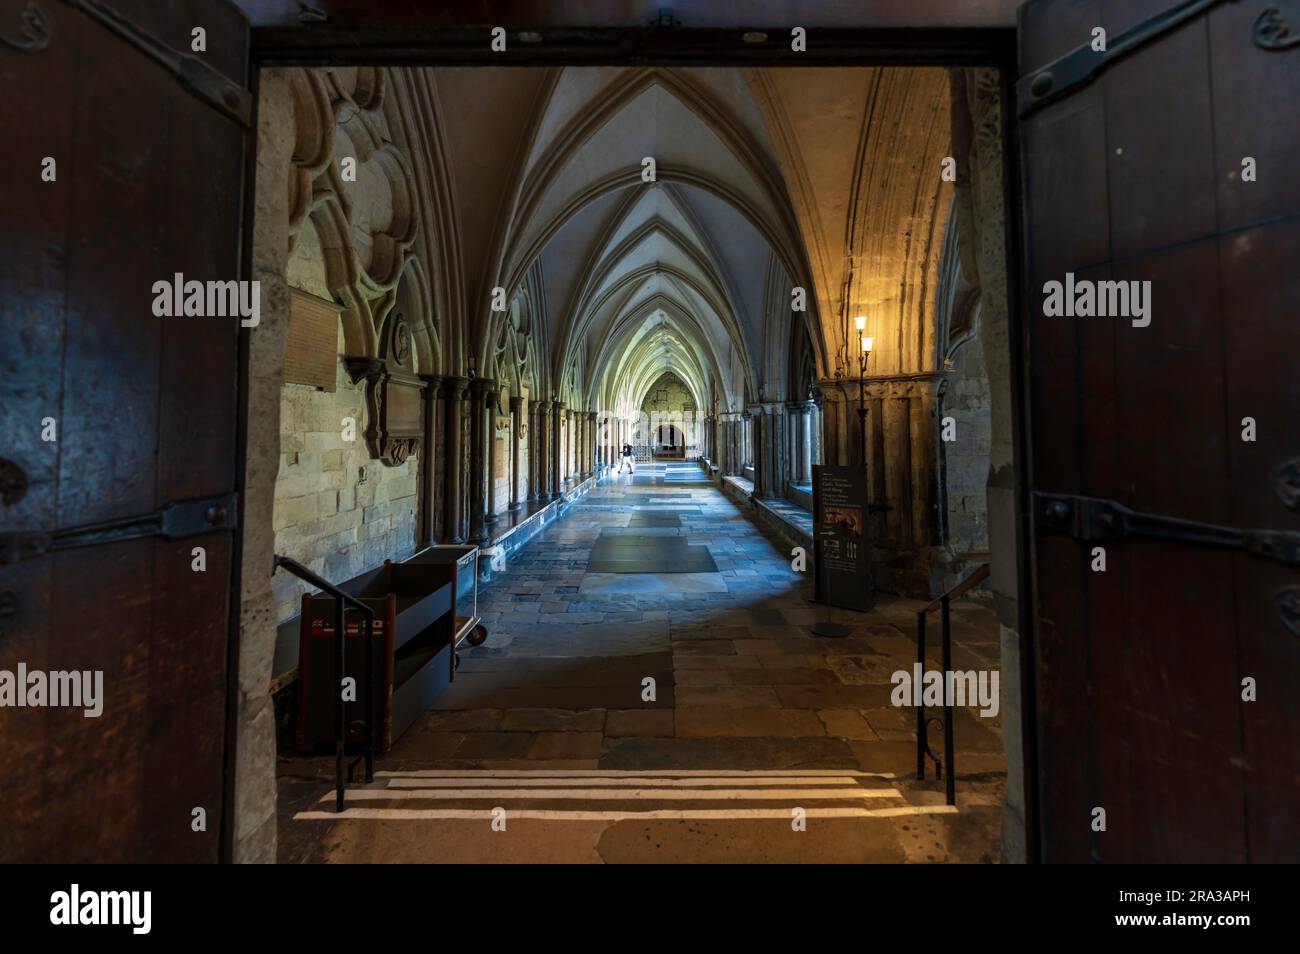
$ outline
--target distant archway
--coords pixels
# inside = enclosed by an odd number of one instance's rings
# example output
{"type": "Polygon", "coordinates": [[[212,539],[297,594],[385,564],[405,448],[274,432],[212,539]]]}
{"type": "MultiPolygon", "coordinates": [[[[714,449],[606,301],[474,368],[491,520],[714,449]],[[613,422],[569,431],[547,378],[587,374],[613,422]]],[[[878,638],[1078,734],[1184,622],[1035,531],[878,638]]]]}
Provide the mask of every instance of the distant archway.
{"type": "Polygon", "coordinates": [[[686,440],[684,431],[676,425],[669,423],[662,423],[657,426],[654,436],[654,454],[656,458],[683,459],[685,455],[686,440]]]}

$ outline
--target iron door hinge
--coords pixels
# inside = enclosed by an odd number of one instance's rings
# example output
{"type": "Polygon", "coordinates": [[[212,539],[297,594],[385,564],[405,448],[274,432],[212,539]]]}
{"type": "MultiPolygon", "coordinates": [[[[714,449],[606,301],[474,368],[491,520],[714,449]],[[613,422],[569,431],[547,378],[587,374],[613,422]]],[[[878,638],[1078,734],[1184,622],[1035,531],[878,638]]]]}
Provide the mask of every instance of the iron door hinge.
{"type": "Polygon", "coordinates": [[[1267,530],[1247,530],[1134,511],[1111,500],[1068,495],[1033,492],[1035,529],[1089,542],[1118,540],[1139,537],[1246,551],[1259,557],[1300,566],[1300,532],[1267,530]]]}
{"type": "Polygon", "coordinates": [[[1185,1],[1136,25],[1108,42],[1104,51],[1094,50],[1090,42],[1083,44],[1046,66],[1032,71],[1017,82],[1018,115],[1022,118],[1067,95],[1076,89],[1093,81],[1099,73],[1114,63],[1223,1],[1219,0],[1183,0],[1185,1]]]}
{"type": "Polygon", "coordinates": [[[152,536],[175,540],[222,530],[235,529],[238,524],[238,496],[232,493],[224,496],[172,502],[150,514],[63,529],[51,532],[17,532],[0,534],[0,564],[11,564],[61,550],[152,536]]]}
{"type": "Polygon", "coordinates": [[[169,71],[188,92],[245,128],[251,126],[251,95],[245,87],[231,81],[197,57],[169,46],[137,25],[101,0],[63,0],[69,5],[83,12],[126,41],[169,71]]]}

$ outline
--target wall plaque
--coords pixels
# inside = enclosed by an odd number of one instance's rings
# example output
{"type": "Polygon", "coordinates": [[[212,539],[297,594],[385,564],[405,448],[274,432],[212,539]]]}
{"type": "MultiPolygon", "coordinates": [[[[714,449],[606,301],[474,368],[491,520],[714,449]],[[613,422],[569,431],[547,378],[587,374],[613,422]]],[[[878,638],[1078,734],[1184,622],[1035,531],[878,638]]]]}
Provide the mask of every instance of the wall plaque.
{"type": "Polygon", "coordinates": [[[286,383],[309,385],[328,392],[336,391],[336,373],[338,357],[338,330],[342,306],[297,289],[291,289],[291,303],[285,355],[284,379],[286,383]]]}

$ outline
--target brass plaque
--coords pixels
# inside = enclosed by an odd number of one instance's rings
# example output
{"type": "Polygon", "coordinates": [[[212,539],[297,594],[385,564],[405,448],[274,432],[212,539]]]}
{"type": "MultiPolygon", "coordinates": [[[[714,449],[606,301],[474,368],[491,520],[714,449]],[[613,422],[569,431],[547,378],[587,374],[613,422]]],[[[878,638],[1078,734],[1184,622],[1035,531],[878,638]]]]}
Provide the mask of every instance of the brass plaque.
{"type": "Polygon", "coordinates": [[[343,309],[339,306],[297,289],[291,289],[291,305],[286,347],[284,379],[286,383],[309,385],[328,392],[336,391],[336,374],[338,362],[338,335],[339,317],[343,309]]]}

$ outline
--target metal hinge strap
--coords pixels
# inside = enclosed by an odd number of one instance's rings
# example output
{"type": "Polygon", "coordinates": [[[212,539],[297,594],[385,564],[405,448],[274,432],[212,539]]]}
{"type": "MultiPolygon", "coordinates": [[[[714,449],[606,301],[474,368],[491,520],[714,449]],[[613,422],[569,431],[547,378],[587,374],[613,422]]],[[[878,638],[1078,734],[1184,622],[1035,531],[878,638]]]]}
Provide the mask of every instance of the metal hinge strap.
{"type": "Polygon", "coordinates": [[[69,5],[85,13],[127,41],[168,70],[188,92],[246,128],[251,125],[251,95],[247,89],[228,80],[217,71],[196,57],[176,50],[140,28],[101,0],[63,0],[69,5]]]}
{"type": "Polygon", "coordinates": [[[1124,57],[1219,3],[1224,0],[1185,0],[1179,4],[1136,25],[1106,44],[1105,51],[1095,51],[1089,43],[1085,43],[1044,67],[1033,71],[1017,82],[1018,113],[1022,118],[1092,81],[1103,70],[1124,57]]]}
{"type": "Polygon", "coordinates": [[[1300,563],[1300,532],[1238,529],[1131,510],[1111,500],[1068,495],[1033,492],[1035,528],[1089,542],[1142,537],[1245,551],[1264,558],[1295,565],[1300,563]]]}
{"type": "Polygon", "coordinates": [[[0,534],[0,564],[10,564],[38,557],[54,551],[152,536],[175,540],[216,531],[236,528],[238,519],[238,497],[234,493],[217,497],[172,502],[150,514],[63,529],[51,532],[20,532],[0,534]]]}

